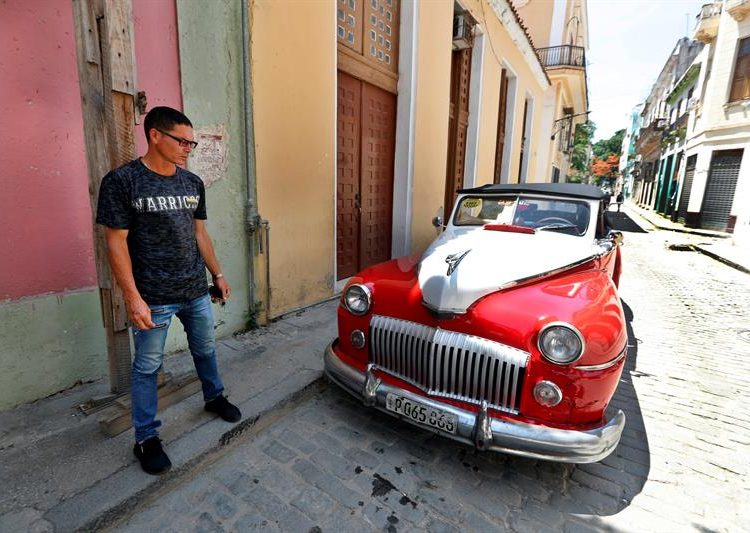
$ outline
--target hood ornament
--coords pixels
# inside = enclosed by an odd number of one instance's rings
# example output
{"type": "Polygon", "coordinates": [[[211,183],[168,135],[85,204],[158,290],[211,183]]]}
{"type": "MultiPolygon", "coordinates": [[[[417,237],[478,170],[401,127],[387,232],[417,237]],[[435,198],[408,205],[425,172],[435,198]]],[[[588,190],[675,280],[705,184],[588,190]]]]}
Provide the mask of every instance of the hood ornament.
{"type": "Polygon", "coordinates": [[[471,250],[470,249],[463,252],[459,252],[454,254],[449,255],[445,258],[445,262],[448,263],[448,267],[446,275],[449,276],[453,273],[459,264],[463,259],[471,250]]]}

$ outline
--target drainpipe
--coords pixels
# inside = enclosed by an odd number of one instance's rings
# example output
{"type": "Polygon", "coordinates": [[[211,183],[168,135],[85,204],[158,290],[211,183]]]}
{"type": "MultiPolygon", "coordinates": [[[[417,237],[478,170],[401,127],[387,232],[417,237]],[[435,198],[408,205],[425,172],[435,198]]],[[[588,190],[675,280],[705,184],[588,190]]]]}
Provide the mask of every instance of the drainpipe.
{"type": "Polygon", "coordinates": [[[255,287],[256,283],[254,269],[255,246],[256,230],[259,226],[260,218],[257,207],[256,196],[256,183],[255,176],[256,172],[254,152],[254,137],[251,94],[252,86],[250,77],[251,67],[251,50],[248,3],[252,0],[241,0],[241,11],[243,47],[242,58],[243,87],[244,139],[244,148],[246,171],[246,211],[245,228],[248,241],[249,255],[249,296],[248,303],[249,309],[253,309],[255,304],[255,287]]]}
{"type": "Polygon", "coordinates": [[[266,270],[265,275],[266,273],[266,306],[265,304],[266,325],[270,324],[271,320],[271,297],[272,293],[271,289],[270,268],[270,224],[268,220],[260,220],[260,225],[264,227],[265,231],[266,255],[265,260],[266,270]]]}

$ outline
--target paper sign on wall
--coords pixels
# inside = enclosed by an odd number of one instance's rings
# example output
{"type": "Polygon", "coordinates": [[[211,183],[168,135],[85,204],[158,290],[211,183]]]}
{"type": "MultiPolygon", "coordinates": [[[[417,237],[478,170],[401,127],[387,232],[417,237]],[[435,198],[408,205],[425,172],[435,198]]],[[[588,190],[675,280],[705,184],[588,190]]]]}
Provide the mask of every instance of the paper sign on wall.
{"type": "Polygon", "coordinates": [[[215,124],[201,127],[195,130],[195,139],[198,143],[197,147],[192,153],[188,161],[188,170],[200,176],[207,188],[215,182],[224,178],[228,168],[228,145],[226,137],[226,129],[224,124],[215,124]]]}

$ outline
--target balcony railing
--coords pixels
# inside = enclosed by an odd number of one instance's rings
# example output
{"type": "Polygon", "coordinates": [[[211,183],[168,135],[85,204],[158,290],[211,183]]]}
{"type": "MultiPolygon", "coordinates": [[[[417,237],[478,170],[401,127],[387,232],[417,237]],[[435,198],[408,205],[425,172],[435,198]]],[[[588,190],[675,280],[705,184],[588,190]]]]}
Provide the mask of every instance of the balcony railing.
{"type": "Polygon", "coordinates": [[[544,68],[585,68],[585,50],[583,47],[570,45],[557,46],[537,49],[537,53],[544,68]]]}

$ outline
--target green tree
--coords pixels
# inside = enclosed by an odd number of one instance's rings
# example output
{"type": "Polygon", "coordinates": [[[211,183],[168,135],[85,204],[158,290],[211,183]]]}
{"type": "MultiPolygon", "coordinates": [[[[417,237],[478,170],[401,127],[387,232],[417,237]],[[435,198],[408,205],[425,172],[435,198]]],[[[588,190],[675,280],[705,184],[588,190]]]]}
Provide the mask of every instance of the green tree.
{"type": "Polygon", "coordinates": [[[606,159],[613,154],[619,157],[622,147],[622,143],[625,133],[625,128],[617,131],[614,135],[607,139],[602,139],[593,144],[593,154],[600,159],[606,159]]]}
{"type": "Polygon", "coordinates": [[[622,129],[616,132],[609,139],[601,139],[592,145],[592,149],[593,153],[592,164],[589,170],[596,177],[595,181],[597,185],[612,185],[612,180],[616,179],[618,172],[619,159],[621,152],[623,139],[626,131],[622,129]]]}
{"type": "Polygon", "coordinates": [[[571,159],[571,166],[573,170],[567,180],[573,182],[581,182],[587,176],[588,170],[589,156],[591,145],[591,140],[594,134],[596,127],[593,122],[588,121],[576,125],[574,136],[574,144],[571,159]]]}

